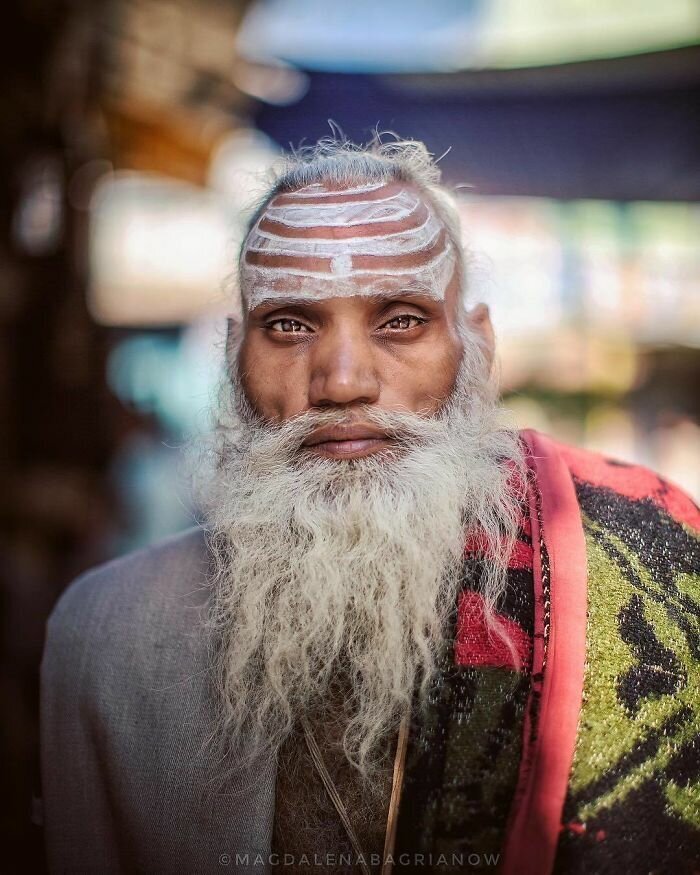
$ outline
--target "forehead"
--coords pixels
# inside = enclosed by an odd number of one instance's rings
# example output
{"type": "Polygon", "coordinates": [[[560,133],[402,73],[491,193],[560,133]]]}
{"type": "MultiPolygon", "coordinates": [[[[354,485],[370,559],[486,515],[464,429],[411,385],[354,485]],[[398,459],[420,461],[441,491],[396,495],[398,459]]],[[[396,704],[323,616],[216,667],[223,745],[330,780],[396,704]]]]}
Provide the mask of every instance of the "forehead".
{"type": "Polygon", "coordinates": [[[250,309],[281,295],[292,295],[311,300],[362,294],[374,295],[399,289],[414,290],[443,300],[455,266],[454,248],[444,224],[429,201],[416,188],[397,182],[366,183],[333,189],[322,184],[310,185],[295,192],[280,194],[271,200],[251,229],[242,253],[241,278],[243,295],[250,309]]]}

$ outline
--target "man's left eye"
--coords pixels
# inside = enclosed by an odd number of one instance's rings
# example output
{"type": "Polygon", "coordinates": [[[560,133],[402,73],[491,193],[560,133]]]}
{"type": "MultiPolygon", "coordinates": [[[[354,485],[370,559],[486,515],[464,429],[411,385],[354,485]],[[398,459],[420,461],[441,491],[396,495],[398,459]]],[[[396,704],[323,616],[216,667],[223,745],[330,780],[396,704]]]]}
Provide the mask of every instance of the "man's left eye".
{"type": "Polygon", "coordinates": [[[281,318],[270,321],[266,327],[274,332],[285,333],[295,333],[308,332],[309,330],[307,326],[297,320],[289,318],[281,318]]]}
{"type": "Polygon", "coordinates": [[[394,330],[405,330],[416,327],[417,325],[424,324],[426,320],[425,320],[413,315],[404,314],[394,318],[382,326],[384,328],[388,328],[394,330]]]}

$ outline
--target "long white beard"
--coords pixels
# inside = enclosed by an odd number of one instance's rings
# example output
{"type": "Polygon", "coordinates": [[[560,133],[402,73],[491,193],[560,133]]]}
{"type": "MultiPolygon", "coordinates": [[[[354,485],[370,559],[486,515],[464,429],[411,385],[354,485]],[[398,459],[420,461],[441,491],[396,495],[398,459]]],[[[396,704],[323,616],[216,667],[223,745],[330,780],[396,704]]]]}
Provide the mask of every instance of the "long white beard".
{"type": "Polygon", "coordinates": [[[349,692],[343,745],[346,757],[368,778],[381,759],[382,743],[410,706],[415,690],[424,705],[444,643],[462,575],[465,536],[478,530],[486,555],[481,587],[488,607],[494,608],[506,584],[505,569],[517,528],[523,460],[516,432],[505,429],[485,362],[474,339],[466,336],[464,358],[452,395],[436,416],[381,411],[369,406],[353,410],[353,419],[377,425],[397,436],[398,450],[353,461],[325,459],[300,448],[305,437],[318,426],[349,421],[346,410],[310,411],[279,426],[262,422],[251,410],[233,374],[207,454],[208,466],[198,454],[198,495],[216,555],[215,588],[211,612],[221,736],[255,757],[264,752],[275,754],[300,714],[322,705],[333,679],[342,676],[349,692]]]}

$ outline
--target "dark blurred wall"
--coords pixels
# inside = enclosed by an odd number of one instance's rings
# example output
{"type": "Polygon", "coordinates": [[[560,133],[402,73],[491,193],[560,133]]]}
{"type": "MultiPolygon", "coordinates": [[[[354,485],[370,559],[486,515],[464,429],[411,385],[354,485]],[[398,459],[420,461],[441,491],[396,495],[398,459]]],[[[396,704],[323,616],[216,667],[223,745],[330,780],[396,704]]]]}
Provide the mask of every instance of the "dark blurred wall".
{"type": "Polygon", "coordinates": [[[87,306],[89,207],[96,183],[116,169],[144,171],[203,185],[215,144],[247,114],[247,101],[233,83],[235,33],[247,0],[12,0],[4,5],[0,41],[0,392],[0,740],[5,780],[0,809],[4,872],[43,871],[42,834],[31,822],[32,797],[40,798],[38,766],[38,672],[46,619],[58,596],[78,573],[110,556],[134,523],[110,484],[115,459],[129,440],[146,435],[157,444],[163,437],[150,416],[118,401],[107,387],[106,368],[109,353],[132,329],[98,326],[87,306]]]}
{"type": "Polygon", "coordinates": [[[99,83],[92,18],[106,7],[97,0],[85,2],[16,2],[3,5],[0,108],[0,443],[0,510],[1,636],[0,695],[4,789],[0,801],[4,871],[41,871],[42,837],[30,824],[31,788],[39,796],[37,765],[37,655],[41,652],[45,619],[57,595],[76,571],[100,557],[100,539],[112,510],[101,474],[112,450],[114,409],[104,385],[105,336],[89,318],[84,300],[85,266],[77,256],[87,215],[71,206],[69,184],[75,170],[100,154],[103,146],[94,113],[94,99],[99,83]]]}

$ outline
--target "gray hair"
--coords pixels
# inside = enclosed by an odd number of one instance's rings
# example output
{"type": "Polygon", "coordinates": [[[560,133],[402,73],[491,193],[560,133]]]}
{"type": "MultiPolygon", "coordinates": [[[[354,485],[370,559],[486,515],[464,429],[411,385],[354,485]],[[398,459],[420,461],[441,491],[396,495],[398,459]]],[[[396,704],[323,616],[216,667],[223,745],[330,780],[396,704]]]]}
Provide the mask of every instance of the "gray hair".
{"type": "Polygon", "coordinates": [[[396,139],[384,143],[379,133],[368,144],[360,145],[333,137],[322,138],[313,146],[301,147],[289,153],[272,169],[270,183],[247,223],[238,258],[239,270],[249,233],[269,204],[277,195],[292,192],[313,184],[327,184],[335,188],[343,188],[359,183],[403,182],[417,189],[428,201],[444,225],[455,249],[462,299],[466,298],[466,269],[461,226],[456,198],[448,188],[441,183],[441,171],[432,155],[421,141],[396,139]]]}

